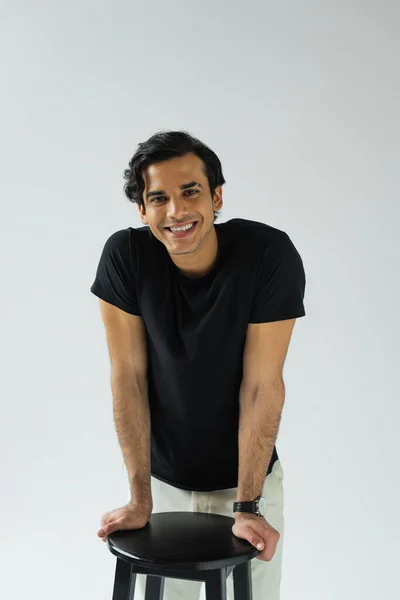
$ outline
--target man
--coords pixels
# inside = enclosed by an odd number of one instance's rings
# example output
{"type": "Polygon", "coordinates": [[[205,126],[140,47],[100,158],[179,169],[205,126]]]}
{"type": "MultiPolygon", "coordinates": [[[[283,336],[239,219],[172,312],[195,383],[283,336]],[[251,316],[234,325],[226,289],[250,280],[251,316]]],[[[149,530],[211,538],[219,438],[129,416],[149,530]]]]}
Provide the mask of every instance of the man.
{"type": "MultiPolygon", "coordinates": [[[[283,528],[283,471],[275,446],[285,395],[282,371],[296,318],[304,316],[305,274],[301,257],[286,232],[262,223],[243,219],[214,224],[222,205],[222,187],[225,181],[219,159],[210,148],[184,131],[158,133],[140,145],[124,173],[126,197],[137,204],[143,227],[118,230],[106,241],[91,290],[98,297],[109,349],[115,424],[129,479],[129,504],[103,514],[98,535],[104,541],[115,530],[143,528],[153,512],[182,511],[208,512],[232,516],[235,520],[232,531],[235,536],[245,539],[261,550],[257,560],[252,560],[253,600],[278,600],[281,575],[283,528]]],[[[165,600],[198,600],[202,583],[169,579],[165,583],[165,600]]],[[[232,575],[228,579],[228,597],[233,598],[232,575]]]]}

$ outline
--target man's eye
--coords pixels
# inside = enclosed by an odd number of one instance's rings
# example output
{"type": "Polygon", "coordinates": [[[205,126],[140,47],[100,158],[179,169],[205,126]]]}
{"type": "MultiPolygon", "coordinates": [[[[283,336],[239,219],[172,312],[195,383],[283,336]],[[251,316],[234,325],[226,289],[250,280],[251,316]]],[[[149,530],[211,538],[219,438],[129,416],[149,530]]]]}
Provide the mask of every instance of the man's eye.
{"type": "MultiPolygon", "coordinates": [[[[159,196],[161,197],[156,197],[151,200],[151,202],[156,202],[165,198],[164,196],[159,196]]],[[[192,193],[196,194],[200,192],[197,190],[186,190],[185,193],[194,192],[192,193]]],[[[191,193],[190,195],[192,195],[191,193]]]]}

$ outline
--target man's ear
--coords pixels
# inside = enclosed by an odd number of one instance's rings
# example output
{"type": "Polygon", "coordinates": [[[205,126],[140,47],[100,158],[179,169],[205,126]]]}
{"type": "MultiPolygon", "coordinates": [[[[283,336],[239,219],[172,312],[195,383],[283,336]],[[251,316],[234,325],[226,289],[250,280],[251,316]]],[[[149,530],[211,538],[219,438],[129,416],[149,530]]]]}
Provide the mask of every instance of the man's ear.
{"type": "Polygon", "coordinates": [[[138,208],[140,217],[142,222],[144,225],[148,225],[148,220],[145,212],[145,208],[144,205],[138,204],[138,208]]]}
{"type": "Polygon", "coordinates": [[[213,199],[213,203],[214,211],[217,212],[221,210],[223,204],[222,193],[222,186],[217,186],[214,193],[213,199]]]}

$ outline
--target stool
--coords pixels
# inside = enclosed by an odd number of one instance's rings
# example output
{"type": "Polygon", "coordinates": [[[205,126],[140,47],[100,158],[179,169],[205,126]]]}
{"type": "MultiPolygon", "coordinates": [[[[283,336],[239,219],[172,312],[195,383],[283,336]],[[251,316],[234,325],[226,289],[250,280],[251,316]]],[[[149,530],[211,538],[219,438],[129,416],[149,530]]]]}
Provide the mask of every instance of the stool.
{"type": "Polygon", "coordinates": [[[172,578],[205,582],[206,600],[227,600],[226,579],[233,572],[234,594],[235,600],[252,600],[251,561],[260,552],[246,540],[236,537],[232,532],[234,518],[215,514],[196,512],[165,512],[152,514],[148,523],[143,529],[115,531],[107,537],[108,548],[117,558],[112,600],[133,600],[135,591],[136,577],[138,573],[146,575],[145,600],[162,600],[164,588],[165,578],[172,578]]]}

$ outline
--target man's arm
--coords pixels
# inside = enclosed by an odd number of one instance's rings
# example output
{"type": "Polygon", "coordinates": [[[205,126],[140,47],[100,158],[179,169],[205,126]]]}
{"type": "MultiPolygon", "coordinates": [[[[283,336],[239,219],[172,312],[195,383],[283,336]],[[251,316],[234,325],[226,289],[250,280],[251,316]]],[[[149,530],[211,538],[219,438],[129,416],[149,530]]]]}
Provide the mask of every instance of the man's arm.
{"type": "Polygon", "coordinates": [[[132,498],[130,502],[143,504],[152,509],[150,451],[150,413],[148,400],[147,379],[147,349],[144,323],[140,316],[130,314],[103,300],[99,299],[101,315],[104,323],[111,365],[111,386],[113,398],[113,411],[117,434],[127,469],[132,498]]]}
{"type": "Polygon", "coordinates": [[[285,396],[285,389],[282,372],[296,318],[287,320],[263,323],[250,323],[248,327],[243,359],[243,376],[240,390],[239,445],[239,463],[237,501],[252,501],[262,493],[268,466],[271,459],[278,432],[285,396]]]}

